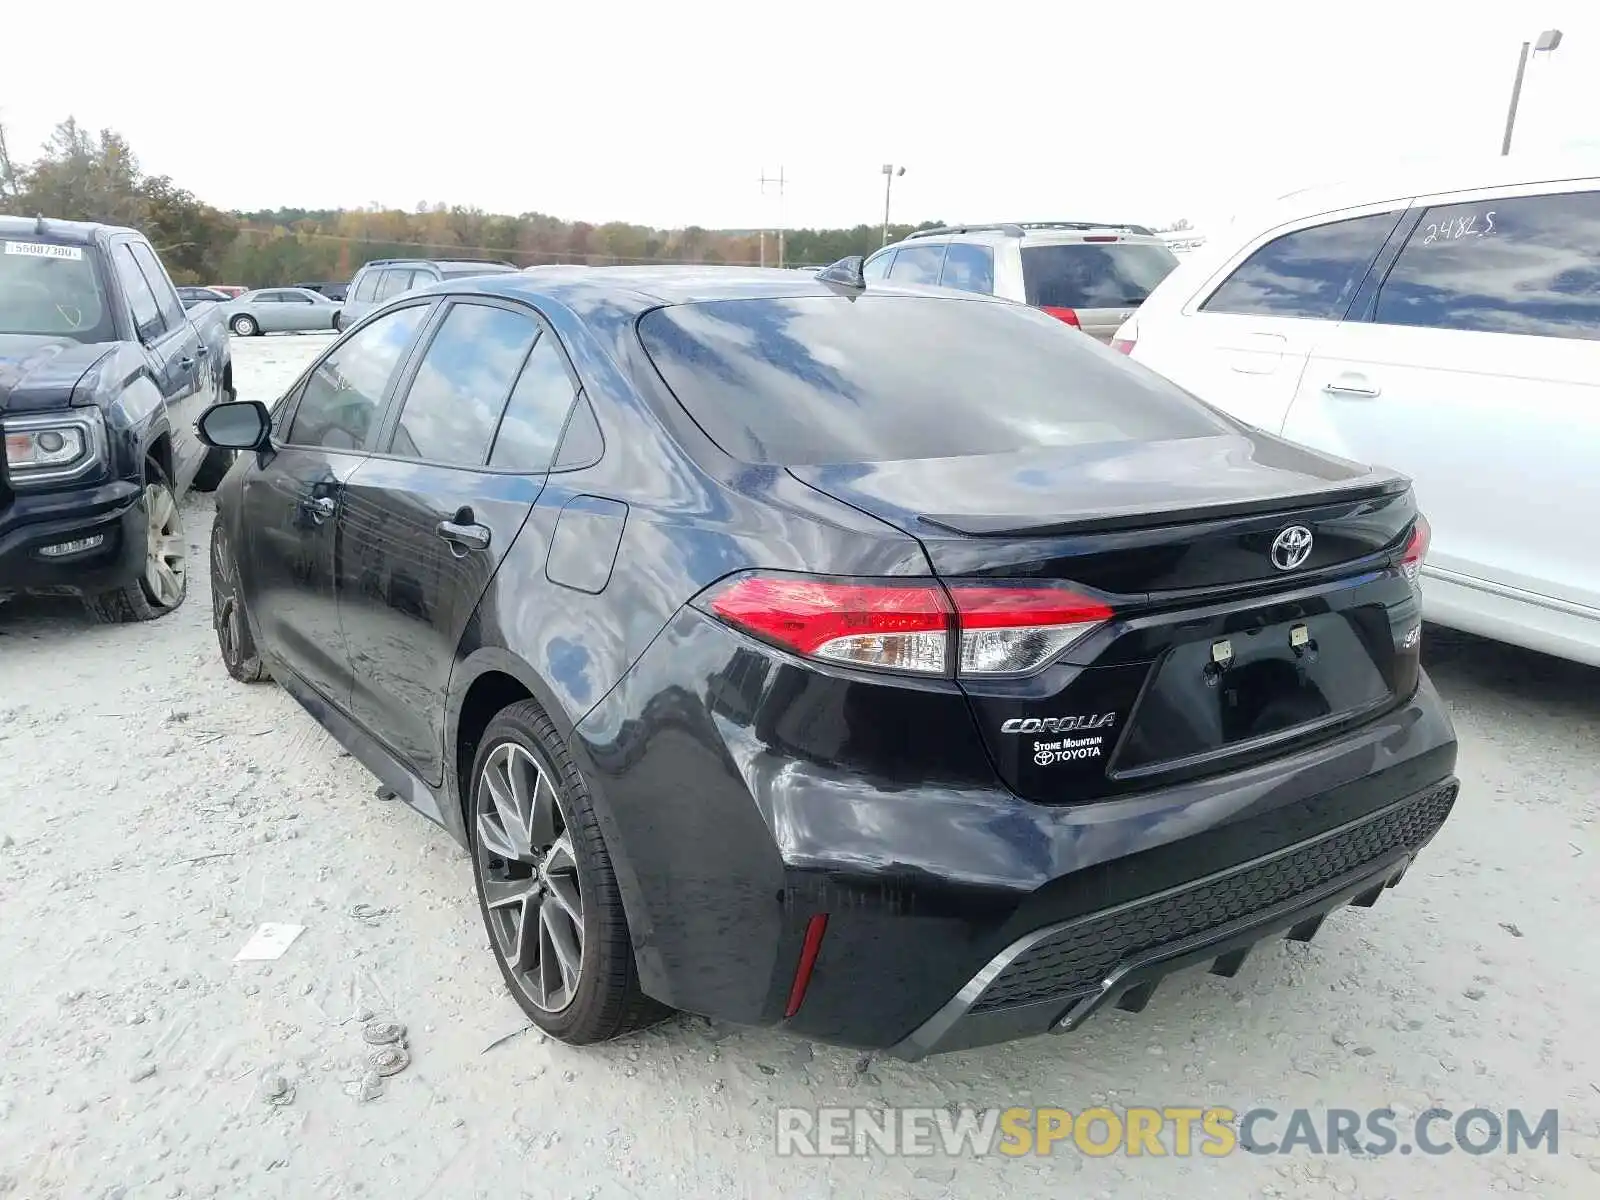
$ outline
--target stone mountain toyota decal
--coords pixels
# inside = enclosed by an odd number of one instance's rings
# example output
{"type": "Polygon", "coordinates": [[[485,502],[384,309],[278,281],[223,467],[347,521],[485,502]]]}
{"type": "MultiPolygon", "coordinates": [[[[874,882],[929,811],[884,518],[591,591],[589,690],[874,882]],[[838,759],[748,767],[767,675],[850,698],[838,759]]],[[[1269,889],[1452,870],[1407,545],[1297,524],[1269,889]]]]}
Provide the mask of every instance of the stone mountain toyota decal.
{"type": "Polygon", "coordinates": [[[1109,729],[1114,723],[1116,715],[1113,711],[1108,713],[1045,718],[1012,718],[1003,723],[1000,732],[1008,734],[1085,734],[1077,737],[1059,737],[1054,740],[1034,740],[1030,756],[1036,766],[1044,767],[1080,760],[1104,757],[1104,735],[1094,731],[1109,729]]]}
{"type": "Polygon", "coordinates": [[[1313,543],[1313,535],[1308,527],[1301,525],[1294,525],[1284,529],[1278,534],[1271,547],[1270,556],[1274,565],[1281,571],[1292,570],[1302,565],[1310,555],[1313,543]]]}

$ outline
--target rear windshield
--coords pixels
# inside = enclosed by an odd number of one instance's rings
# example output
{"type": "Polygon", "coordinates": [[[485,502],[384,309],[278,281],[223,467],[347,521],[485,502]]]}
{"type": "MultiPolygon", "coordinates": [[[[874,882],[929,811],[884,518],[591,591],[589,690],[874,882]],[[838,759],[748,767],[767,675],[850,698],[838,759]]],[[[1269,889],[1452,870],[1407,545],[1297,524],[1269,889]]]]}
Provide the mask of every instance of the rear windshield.
{"type": "Polygon", "coordinates": [[[818,297],[720,301],[664,307],[643,315],[637,328],[648,354],[685,409],[723,451],[744,462],[783,465],[858,463],[1009,452],[1033,447],[1198,437],[1229,431],[1219,418],[1168,381],[1054,319],[1023,306],[952,298],[870,295],[854,299],[818,297]]]}
{"type": "Polygon", "coordinates": [[[0,242],[0,334],[24,334],[66,336],[87,343],[113,340],[115,335],[94,250],[90,247],[56,244],[30,240],[6,239],[0,242]]]}
{"type": "Polygon", "coordinates": [[[512,272],[516,269],[502,264],[482,263],[450,263],[438,265],[444,278],[452,278],[512,272]]]}
{"type": "Polygon", "coordinates": [[[1177,265],[1177,258],[1164,246],[1145,243],[1072,243],[1023,248],[1022,261],[1026,301],[1031,305],[1088,309],[1128,307],[1142,304],[1157,284],[1177,265]]]}

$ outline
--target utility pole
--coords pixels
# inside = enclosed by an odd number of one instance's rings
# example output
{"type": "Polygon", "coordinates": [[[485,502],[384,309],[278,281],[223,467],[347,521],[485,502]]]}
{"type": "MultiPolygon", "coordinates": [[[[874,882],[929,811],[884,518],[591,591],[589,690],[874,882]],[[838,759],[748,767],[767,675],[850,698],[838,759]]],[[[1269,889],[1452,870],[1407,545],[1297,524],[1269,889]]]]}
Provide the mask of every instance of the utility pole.
{"type": "MultiPolygon", "coordinates": [[[[1525,41],[1521,45],[1506,119],[1501,152],[1502,156],[1509,155],[1512,142],[1513,131],[1530,50],[1530,43],[1525,41]]],[[[1561,43],[1563,35],[1560,30],[1551,29],[1543,32],[1531,47],[1534,53],[1554,51],[1561,43]]]]}
{"type": "Polygon", "coordinates": [[[902,166],[896,167],[892,164],[886,163],[882,166],[882,172],[885,177],[885,204],[882,234],[882,245],[887,245],[889,241],[890,203],[892,183],[893,178],[904,175],[906,168],[902,166]]]}
{"type": "MultiPolygon", "coordinates": [[[[775,185],[778,199],[777,256],[777,267],[781,269],[784,265],[784,239],[783,200],[785,185],[784,167],[780,166],[778,175],[774,178],[766,176],[763,166],[760,182],[762,193],[766,195],[768,184],[775,185]]],[[[765,264],[764,244],[763,240],[762,260],[765,264]]]]}

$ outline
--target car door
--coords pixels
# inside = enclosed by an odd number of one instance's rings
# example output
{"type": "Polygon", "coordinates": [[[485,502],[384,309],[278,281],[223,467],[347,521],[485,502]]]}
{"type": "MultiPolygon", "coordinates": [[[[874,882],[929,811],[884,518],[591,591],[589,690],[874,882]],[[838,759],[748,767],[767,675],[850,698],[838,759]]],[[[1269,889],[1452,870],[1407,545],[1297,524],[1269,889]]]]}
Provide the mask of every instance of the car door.
{"type": "Polygon", "coordinates": [[[349,482],[363,464],[380,428],[383,407],[426,319],[430,306],[424,302],[387,313],[331,349],[305,374],[279,412],[271,453],[257,457],[242,479],[240,524],[246,551],[238,555],[242,589],[264,649],[327,700],[347,709],[351,690],[349,654],[339,622],[335,582],[340,552],[338,516],[349,482]]]}
{"type": "Polygon", "coordinates": [[[1600,445],[1600,191],[1571,183],[1453,194],[1418,203],[1408,240],[1355,318],[1327,330],[1314,349],[1283,432],[1290,437],[1357,460],[1383,462],[1411,476],[1433,532],[1424,574],[1537,605],[1547,602],[1600,619],[1600,546],[1592,522],[1600,507],[1600,472],[1595,469],[1595,448],[1600,445]]]}
{"type": "Polygon", "coordinates": [[[285,330],[300,332],[331,328],[331,313],[325,311],[323,306],[315,302],[312,295],[304,290],[296,289],[279,292],[285,330]]]}
{"type": "Polygon", "coordinates": [[[1282,225],[1253,239],[1218,272],[1210,276],[1177,313],[1142,326],[1134,357],[1232,416],[1263,429],[1279,431],[1286,417],[1315,338],[1332,322],[1341,320],[1403,213],[1404,205],[1389,204],[1350,209],[1282,225]]]}
{"type": "Polygon", "coordinates": [[[433,785],[443,780],[445,699],[457,649],[486,588],[541,492],[551,453],[577,390],[558,340],[529,308],[483,298],[455,298],[441,308],[380,436],[381,449],[351,482],[341,520],[345,555],[339,583],[341,620],[351,652],[354,678],[352,713],[417,775],[433,785]]]}
{"type": "Polygon", "coordinates": [[[134,319],[137,334],[152,375],[163,393],[170,430],[174,473],[173,486],[181,492],[188,487],[205,452],[194,433],[193,424],[213,396],[212,375],[199,338],[158,261],[145,243],[128,238],[112,242],[109,254],[134,319]]]}

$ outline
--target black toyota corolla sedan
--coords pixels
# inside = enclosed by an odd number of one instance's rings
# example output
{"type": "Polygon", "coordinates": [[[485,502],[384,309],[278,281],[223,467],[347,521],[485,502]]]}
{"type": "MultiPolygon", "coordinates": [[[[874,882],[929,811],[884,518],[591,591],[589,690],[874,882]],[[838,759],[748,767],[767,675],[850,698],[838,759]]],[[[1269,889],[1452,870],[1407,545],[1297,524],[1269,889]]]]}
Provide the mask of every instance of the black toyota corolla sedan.
{"type": "Polygon", "coordinates": [[[343,334],[275,405],[221,404],[201,418],[210,445],[243,451],[221,487],[211,555],[216,628],[225,666],[237,680],[275,679],[389,788],[469,848],[489,940],[512,992],[539,1027],[573,1044],[614,1037],[675,1009],[913,1057],[1077,1025],[1105,1003],[1140,1009],[1163,974],[1196,963],[1228,976],[1264,937],[1309,938],[1333,908],[1372,904],[1438,830],[1454,804],[1456,743],[1447,713],[1419,665],[1418,570],[1429,536],[1406,479],[1318,454],[1236,422],[1046,314],[991,298],[865,282],[849,259],[817,276],[736,269],[545,269],[452,281],[398,298],[343,334]]]}

